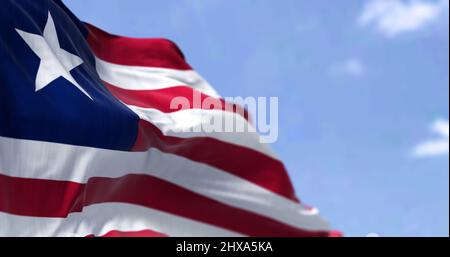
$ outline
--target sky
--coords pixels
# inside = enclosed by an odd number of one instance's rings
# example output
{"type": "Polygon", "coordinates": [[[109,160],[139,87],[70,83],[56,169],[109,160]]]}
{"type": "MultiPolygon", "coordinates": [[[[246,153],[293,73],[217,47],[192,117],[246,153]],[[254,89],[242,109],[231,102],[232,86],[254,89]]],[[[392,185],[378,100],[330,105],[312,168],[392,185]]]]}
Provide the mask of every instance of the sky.
{"type": "Polygon", "coordinates": [[[308,0],[119,0],[64,0],[67,6],[81,19],[112,33],[134,37],[164,37],[175,41],[186,55],[189,63],[213,85],[222,96],[279,97],[279,137],[273,148],[286,165],[300,199],[305,203],[316,206],[335,229],[342,231],[347,236],[365,236],[370,233],[382,236],[449,236],[449,0],[348,0],[344,1],[308,0]]]}

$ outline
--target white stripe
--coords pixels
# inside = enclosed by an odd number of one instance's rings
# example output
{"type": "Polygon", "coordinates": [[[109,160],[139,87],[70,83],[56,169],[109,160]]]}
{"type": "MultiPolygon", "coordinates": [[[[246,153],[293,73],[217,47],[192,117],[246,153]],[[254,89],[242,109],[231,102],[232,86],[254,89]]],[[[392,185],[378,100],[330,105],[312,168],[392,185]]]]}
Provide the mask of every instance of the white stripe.
{"type": "Polygon", "coordinates": [[[0,212],[0,237],[9,236],[15,237],[24,236],[41,236],[45,237],[54,236],[66,237],[71,236],[76,236],[81,237],[89,235],[101,236],[113,230],[122,231],[134,231],[151,230],[175,237],[189,236],[198,237],[209,236],[213,237],[220,236],[228,237],[233,236],[242,236],[242,235],[220,228],[167,213],[152,209],[129,204],[117,203],[103,203],[85,207],[81,213],[72,213],[66,218],[51,218],[33,217],[13,215],[0,212]]]}
{"type": "Polygon", "coordinates": [[[130,173],[151,175],[229,205],[269,217],[289,225],[307,230],[318,231],[328,230],[329,226],[318,214],[316,209],[310,210],[290,200],[243,179],[207,165],[195,162],[179,156],[160,152],[156,149],[151,149],[146,152],[125,152],[36,141],[23,140],[0,137],[0,172],[8,176],[78,182],[85,183],[92,177],[120,177],[130,173]]]}
{"type": "Polygon", "coordinates": [[[149,122],[156,126],[164,135],[182,138],[207,137],[216,139],[220,141],[248,148],[262,153],[274,159],[278,159],[275,153],[270,149],[269,145],[260,143],[260,136],[249,122],[248,122],[240,115],[235,113],[219,110],[191,109],[187,109],[169,113],[162,112],[156,109],[146,108],[131,105],[127,105],[131,110],[137,114],[140,118],[149,122]],[[219,125],[220,130],[216,131],[204,131],[205,125],[213,121],[218,121],[222,121],[219,125]],[[225,123],[226,119],[232,121],[231,132],[225,132],[225,123]],[[246,129],[242,132],[236,130],[237,127],[252,128],[253,130],[246,129]]]}
{"type": "Polygon", "coordinates": [[[134,66],[128,66],[110,63],[106,61],[96,58],[96,68],[99,75],[102,80],[117,87],[130,90],[150,90],[161,89],[178,86],[189,86],[201,92],[213,97],[219,97],[218,93],[196,72],[192,70],[187,70],[187,71],[171,69],[134,66]]]}

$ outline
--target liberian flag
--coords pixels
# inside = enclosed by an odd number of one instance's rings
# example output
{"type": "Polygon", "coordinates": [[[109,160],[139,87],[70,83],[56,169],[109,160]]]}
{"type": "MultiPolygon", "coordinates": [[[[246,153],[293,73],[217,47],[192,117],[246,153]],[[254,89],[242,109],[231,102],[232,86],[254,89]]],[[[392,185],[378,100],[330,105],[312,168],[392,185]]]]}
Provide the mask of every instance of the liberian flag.
{"type": "Polygon", "coordinates": [[[282,163],[265,144],[261,144],[256,133],[184,132],[201,125],[203,118],[228,115],[247,124],[248,116],[241,108],[203,108],[191,103],[189,108],[173,109],[170,105],[172,99],[181,96],[192,101],[195,94],[202,99],[211,97],[227,105],[213,88],[189,66],[179,48],[171,41],[164,39],[137,39],[111,35],[91,25],[81,22],[58,0],[1,0],[0,12],[0,236],[296,236],[327,236],[332,234],[327,223],[318,214],[316,209],[302,205],[296,197],[292,184],[282,163]]]}

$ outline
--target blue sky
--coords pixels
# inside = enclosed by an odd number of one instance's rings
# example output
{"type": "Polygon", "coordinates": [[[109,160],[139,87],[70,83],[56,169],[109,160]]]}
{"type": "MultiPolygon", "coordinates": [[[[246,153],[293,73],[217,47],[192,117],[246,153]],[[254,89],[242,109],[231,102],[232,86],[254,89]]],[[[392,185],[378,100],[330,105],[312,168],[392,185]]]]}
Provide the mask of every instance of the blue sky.
{"type": "Polygon", "coordinates": [[[376,233],[382,236],[449,236],[449,156],[448,152],[449,82],[449,33],[448,0],[349,0],[341,2],[297,0],[173,0],[169,1],[159,0],[64,0],[78,17],[115,34],[137,37],[164,37],[174,40],[181,48],[192,65],[224,96],[278,96],[280,105],[279,140],[272,146],[286,164],[299,196],[306,203],[317,206],[334,227],[349,236],[364,236],[369,233],[376,233]]]}

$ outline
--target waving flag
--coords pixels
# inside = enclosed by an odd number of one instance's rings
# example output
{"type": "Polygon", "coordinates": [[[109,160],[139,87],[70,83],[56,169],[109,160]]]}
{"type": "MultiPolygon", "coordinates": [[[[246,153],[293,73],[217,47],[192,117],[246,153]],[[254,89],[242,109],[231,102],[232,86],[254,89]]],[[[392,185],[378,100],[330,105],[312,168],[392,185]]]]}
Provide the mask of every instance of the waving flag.
{"type": "Polygon", "coordinates": [[[0,236],[114,236],[118,235],[161,236],[327,236],[331,234],[327,223],[320,218],[316,209],[304,206],[297,200],[291,182],[283,165],[266,145],[259,143],[257,133],[192,133],[182,132],[200,125],[204,116],[231,115],[236,119],[247,123],[247,114],[238,108],[224,109],[206,109],[193,105],[186,109],[172,109],[170,103],[173,98],[183,96],[191,101],[194,94],[223,101],[214,89],[186,63],[184,56],[173,42],[163,39],[135,39],[111,35],[93,26],[81,22],[58,0],[2,0],[0,12],[0,236]]]}

